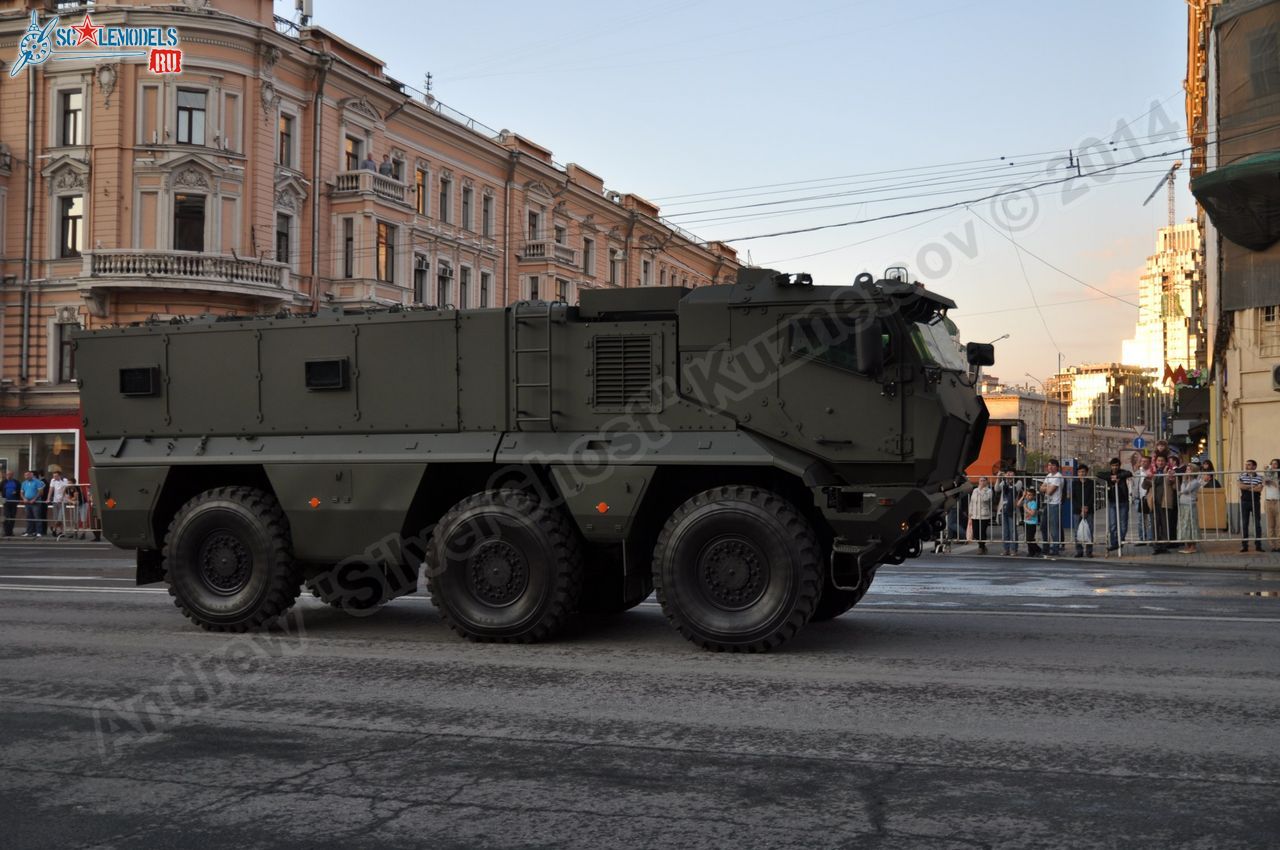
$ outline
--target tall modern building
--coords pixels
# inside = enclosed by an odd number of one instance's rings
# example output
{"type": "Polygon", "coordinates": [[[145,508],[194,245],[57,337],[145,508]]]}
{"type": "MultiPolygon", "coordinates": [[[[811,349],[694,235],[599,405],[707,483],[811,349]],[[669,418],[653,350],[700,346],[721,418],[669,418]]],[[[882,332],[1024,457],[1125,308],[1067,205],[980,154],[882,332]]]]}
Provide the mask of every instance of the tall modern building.
{"type": "Polygon", "coordinates": [[[1200,273],[1200,228],[1193,220],[1172,226],[1159,228],[1155,253],[1149,257],[1139,285],[1139,314],[1134,338],[1123,342],[1121,359],[1126,364],[1157,370],[1162,377],[1166,366],[1176,371],[1180,366],[1189,370],[1201,365],[1203,347],[1199,338],[1203,301],[1200,273]]]}
{"type": "MultiPolygon", "coordinates": [[[[497,307],[521,300],[576,302],[580,290],[599,287],[694,286],[736,278],[737,256],[727,245],[704,242],[663,220],[658,207],[633,192],[617,191],[585,166],[555,161],[550,150],[514,132],[490,128],[391,78],[379,58],[318,26],[294,24],[274,17],[272,0],[116,0],[106,3],[0,0],[0,464],[0,468],[88,469],[81,439],[72,330],[189,316],[429,305],[441,308],[497,307]]],[[[432,375],[405,375],[407,394],[432,375]]]]}

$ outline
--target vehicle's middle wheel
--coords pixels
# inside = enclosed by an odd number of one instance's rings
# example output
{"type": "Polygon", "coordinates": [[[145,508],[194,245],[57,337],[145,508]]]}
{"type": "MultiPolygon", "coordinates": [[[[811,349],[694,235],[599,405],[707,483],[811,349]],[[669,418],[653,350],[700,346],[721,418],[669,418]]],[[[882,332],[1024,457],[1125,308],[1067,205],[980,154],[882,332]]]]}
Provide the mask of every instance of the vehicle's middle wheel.
{"type": "Polygon", "coordinates": [[[543,506],[536,498],[517,490],[489,490],[464,499],[443,516],[433,536],[427,572],[428,586],[434,603],[446,623],[457,633],[471,640],[529,643],[547,639],[562,629],[577,606],[582,586],[581,553],[577,534],[561,511],[543,506]]]}
{"type": "Polygon", "coordinates": [[[653,561],[655,590],[668,619],[685,637],[704,648],[721,651],[766,651],[793,636],[812,616],[821,591],[822,574],[817,539],[809,523],[790,503],[770,491],[748,486],[726,486],[702,492],[682,504],[667,521],[658,538],[653,561]]]}

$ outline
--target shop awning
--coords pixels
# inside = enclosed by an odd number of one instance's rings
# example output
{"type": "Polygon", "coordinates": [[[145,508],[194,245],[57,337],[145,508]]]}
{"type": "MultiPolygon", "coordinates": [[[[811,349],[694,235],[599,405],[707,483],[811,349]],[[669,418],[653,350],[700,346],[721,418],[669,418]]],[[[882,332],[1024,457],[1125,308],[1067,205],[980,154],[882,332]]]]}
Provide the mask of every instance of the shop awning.
{"type": "Polygon", "coordinates": [[[1249,156],[1203,174],[1191,181],[1191,190],[1223,237],[1254,252],[1265,250],[1280,239],[1280,151],[1272,151],[1249,156]]]}

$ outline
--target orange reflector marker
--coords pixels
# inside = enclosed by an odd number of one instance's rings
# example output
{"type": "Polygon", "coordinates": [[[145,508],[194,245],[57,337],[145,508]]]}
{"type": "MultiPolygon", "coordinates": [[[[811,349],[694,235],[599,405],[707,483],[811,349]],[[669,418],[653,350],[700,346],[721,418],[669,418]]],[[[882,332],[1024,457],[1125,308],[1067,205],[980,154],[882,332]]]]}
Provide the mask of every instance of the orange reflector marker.
{"type": "Polygon", "coordinates": [[[609,511],[610,507],[608,504],[602,501],[603,502],[598,503],[596,507],[597,512],[601,514],[605,514],[609,511]]]}
{"type": "Polygon", "coordinates": [[[117,504],[116,500],[114,498],[108,497],[105,502],[106,507],[110,509],[114,509],[117,504]]]}
{"type": "Polygon", "coordinates": [[[891,498],[882,498],[878,500],[878,505],[887,507],[895,504],[895,500],[891,498]]]}
{"type": "Polygon", "coordinates": [[[322,501],[316,497],[312,497],[308,502],[308,503],[313,509],[318,508],[322,501]]]}

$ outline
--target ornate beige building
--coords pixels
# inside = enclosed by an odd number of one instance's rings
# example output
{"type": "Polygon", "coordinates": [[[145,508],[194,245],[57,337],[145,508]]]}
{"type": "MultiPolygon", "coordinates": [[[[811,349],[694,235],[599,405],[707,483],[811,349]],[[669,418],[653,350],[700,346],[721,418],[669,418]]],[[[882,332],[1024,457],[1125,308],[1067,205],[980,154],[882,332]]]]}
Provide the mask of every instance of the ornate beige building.
{"type": "Polygon", "coordinates": [[[601,177],[576,164],[558,165],[549,150],[513,132],[489,129],[388,77],[379,59],[319,27],[294,28],[274,19],[271,0],[203,0],[77,4],[0,0],[0,462],[11,468],[56,464],[82,472],[71,329],[183,315],[307,311],[328,305],[359,307],[421,304],[460,307],[500,306],[524,299],[575,301],[581,288],[708,284],[736,276],[736,254],[724,244],[704,242],[661,220],[658,207],[634,194],[609,191],[601,177]],[[180,73],[120,45],[174,33],[181,53],[180,73]],[[52,33],[52,57],[24,56],[33,10],[40,29],[62,16],[52,33]]]}

